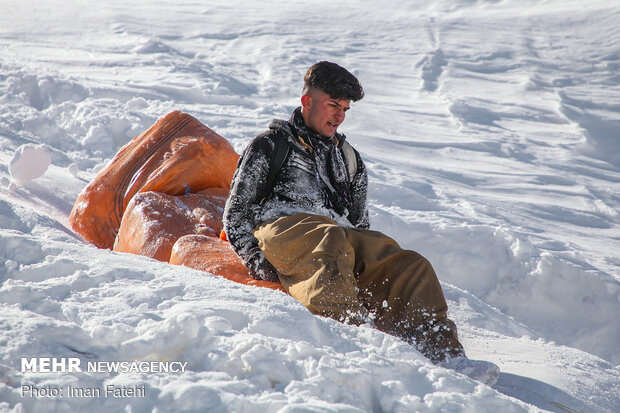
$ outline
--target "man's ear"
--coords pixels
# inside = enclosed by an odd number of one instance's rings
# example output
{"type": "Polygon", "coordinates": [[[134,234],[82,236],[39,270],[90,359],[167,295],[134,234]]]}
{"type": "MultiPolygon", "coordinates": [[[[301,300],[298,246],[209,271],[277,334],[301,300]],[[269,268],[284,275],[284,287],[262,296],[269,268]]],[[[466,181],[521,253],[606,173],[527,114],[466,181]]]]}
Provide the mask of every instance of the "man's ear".
{"type": "Polygon", "coordinates": [[[311,99],[310,95],[306,94],[301,97],[301,100],[302,108],[309,111],[311,103],[311,99]]]}

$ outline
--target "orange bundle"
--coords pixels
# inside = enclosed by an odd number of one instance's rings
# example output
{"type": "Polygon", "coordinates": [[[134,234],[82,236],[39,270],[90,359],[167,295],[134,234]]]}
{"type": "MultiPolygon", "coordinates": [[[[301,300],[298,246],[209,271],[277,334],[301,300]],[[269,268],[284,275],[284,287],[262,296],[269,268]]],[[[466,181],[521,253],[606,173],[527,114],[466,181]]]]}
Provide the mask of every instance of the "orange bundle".
{"type": "Polygon", "coordinates": [[[218,192],[228,194],[228,190],[219,188],[203,190],[197,194],[192,194],[177,196],[150,191],[136,194],[129,203],[124,213],[114,246],[115,251],[124,252],[147,256],[165,262],[169,261],[173,245],[180,237],[190,234],[201,234],[217,238],[222,230],[222,219],[223,203],[218,203],[218,192]]]}
{"type": "Polygon", "coordinates": [[[105,168],[99,172],[80,194],[70,215],[70,223],[75,232],[100,248],[112,248],[116,251],[136,254],[212,273],[244,284],[284,290],[281,284],[252,279],[229,243],[218,238],[222,229],[223,208],[228,195],[238,156],[229,142],[191,116],[175,110],[158,120],[152,127],[125,145],[105,168]]]}
{"type": "Polygon", "coordinates": [[[80,194],[69,217],[72,228],[86,240],[101,248],[112,248],[125,209],[136,193],[152,191],[175,195],[191,192],[195,193],[207,188],[220,188],[229,189],[236,166],[238,155],[228,141],[190,115],[175,111],[159,119],[153,126],[121,148],[119,152],[105,168],[101,170],[80,194]]]}

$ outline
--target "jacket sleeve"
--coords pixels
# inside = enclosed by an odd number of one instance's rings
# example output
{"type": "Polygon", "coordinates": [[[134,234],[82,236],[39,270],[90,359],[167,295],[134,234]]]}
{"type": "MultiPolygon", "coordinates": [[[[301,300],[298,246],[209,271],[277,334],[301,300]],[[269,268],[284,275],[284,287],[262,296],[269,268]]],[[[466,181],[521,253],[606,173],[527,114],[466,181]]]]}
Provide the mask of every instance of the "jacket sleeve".
{"type": "Polygon", "coordinates": [[[258,224],[256,217],[261,205],[262,198],[268,194],[267,177],[269,172],[270,160],[274,150],[274,142],[269,137],[268,132],[256,137],[246,148],[239,159],[236,171],[234,175],[229,196],[225,207],[223,221],[225,232],[233,248],[253,278],[270,281],[278,281],[277,273],[273,266],[268,262],[259,247],[257,239],[253,236],[252,231],[258,224]]]}
{"type": "Polygon", "coordinates": [[[355,149],[355,153],[357,161],[357,171],[352,180],[351,185],[352,201],[350,206],[348,219],[356,228],[368,229],[370,225],[368,210],[368,202],[367,198],[368,186],[368,180],[366,167],[359,153],[355,149]]]}

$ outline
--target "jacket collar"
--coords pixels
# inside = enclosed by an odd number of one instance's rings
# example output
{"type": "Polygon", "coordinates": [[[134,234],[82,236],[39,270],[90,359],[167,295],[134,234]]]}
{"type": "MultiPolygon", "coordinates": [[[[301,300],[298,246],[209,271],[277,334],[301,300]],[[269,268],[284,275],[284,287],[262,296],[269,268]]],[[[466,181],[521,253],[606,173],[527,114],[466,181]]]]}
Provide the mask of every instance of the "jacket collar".
{"type": "Polygon", "coordinates": [[[330,138],[324,138],[306,125],[301,112],[301,107],[297,107],[293,112],[288,121],[294,131],[294,135],[296,135],[308,145],[315,148],[319,143],[328,146],[332,143],[340,147],[345,138],[344,135],[337,132],[330,138]]]}

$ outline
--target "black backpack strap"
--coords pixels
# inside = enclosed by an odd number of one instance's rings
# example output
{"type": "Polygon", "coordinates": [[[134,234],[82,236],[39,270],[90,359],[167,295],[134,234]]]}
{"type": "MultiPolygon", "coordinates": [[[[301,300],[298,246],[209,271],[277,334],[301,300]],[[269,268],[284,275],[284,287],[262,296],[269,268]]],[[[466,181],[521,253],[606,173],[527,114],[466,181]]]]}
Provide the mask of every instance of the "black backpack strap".
{"type": "Polygon", "coordinates": [[[268,188],[271,188],[277,174],[282,167],[289,153],[290,149],[290,144],[287,138],[279,133],[276,134],[274,153],[273,157],[270,163],[270,167],[267,179],[268,184],[268,188]]]}
{"type": "Polygon", "coordinates": [[[267,185],[266,184],[267,191],[262,195],[260,203],[262,204],[269,194],[273,186],[276,176],[282,167],[290,151],[290,143],[285,135],[283,136],[282,132],[278,131],[274,134],[274,140],[275,146],[273,155],[270,161],[269,170],[266,181],[267,185]]]}

